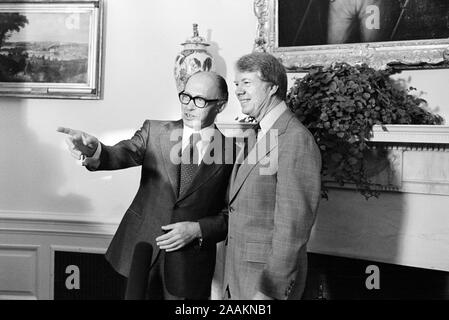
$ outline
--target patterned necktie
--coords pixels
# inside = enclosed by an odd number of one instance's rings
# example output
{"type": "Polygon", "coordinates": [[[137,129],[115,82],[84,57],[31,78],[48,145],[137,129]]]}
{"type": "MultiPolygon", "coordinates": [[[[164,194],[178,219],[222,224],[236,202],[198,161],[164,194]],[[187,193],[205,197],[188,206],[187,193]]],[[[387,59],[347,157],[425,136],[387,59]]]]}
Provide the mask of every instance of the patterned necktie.
{"type": "Polygon", "coordinates": [[[248,143],[246,144],[245,157],[245,159],[254,147],[257,142],[257,138],[260,130],[261,130],[260,124],[258,123],[252,127],[252,130],[254,130],[254,135],[249,136],[248,139],[248,143]]]}
{"type": "Polygon", "coordinates": [[[181,195],[188,189],[192,182],[196,174],[199,167],[199,151],[196,146],[199,141],[201,141],[201,135],[198,133],[193,133],[190,137],[189,141],[189,145],[183,150],[180,167],[180,176],[179,191],[179,195],[181,195]]]}

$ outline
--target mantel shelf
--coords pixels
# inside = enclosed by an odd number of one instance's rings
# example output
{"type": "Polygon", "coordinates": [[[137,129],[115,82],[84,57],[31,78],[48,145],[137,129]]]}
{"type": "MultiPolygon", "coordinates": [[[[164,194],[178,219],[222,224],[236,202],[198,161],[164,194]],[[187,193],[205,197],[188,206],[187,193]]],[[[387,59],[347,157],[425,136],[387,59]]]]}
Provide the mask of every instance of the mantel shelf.
{"type": "Polygon", "coordinates": [[[373,128],[374,137],[370,141],[377,142],[388,142],[411,143],[436,144],[449,144],[449,126],[433,125],[387,125],[383,126],[377,125],[373,128]]]}
{"type": "MultiPolygon", "coordinates": [[[[376,124],[373,128],[373,138],[370,140],[374,142],[409,143],[436,144],[449,144],[449,126],[439,125],[387,125],[381,126],[376,124]]],[[[221,123],[217,123],[218,128],[226,133],[229,129],[230,132],[237,130],[244,130],[249,128],[254,124],[233,122],[223,122],[221,123]]],[[[231,132],[229,135],[233,135],[231,132]]]]}

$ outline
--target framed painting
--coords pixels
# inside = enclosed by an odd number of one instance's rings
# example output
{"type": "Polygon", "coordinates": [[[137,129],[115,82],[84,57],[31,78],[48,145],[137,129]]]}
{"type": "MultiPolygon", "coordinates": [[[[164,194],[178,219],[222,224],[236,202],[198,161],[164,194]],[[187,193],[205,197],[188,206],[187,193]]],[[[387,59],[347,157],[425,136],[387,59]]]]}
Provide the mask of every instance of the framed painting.
{"type": "Polygon", "coordinates": [[[0,6],[0,96],[7,96],[41,98],[92,99],[101,99],[102,71],[103,11],[103,0],[54,1],[50,0],[45,1],[29,0],[27,1],[1,1],[0,6]]]}
{"type": "Polygon", "coordinates": [[[347,62],[351,64],[365,63],[376,68],[391,66],[403,69],[436,68],[449,67],[449,1],[445,0],[360,0],[356,1],[340,0],[254,0],[254,11],[258,21],[257,35],[255,43],[255,50],[270,52],[279,57],[290,71],[304,69],[317,65],[328,65],[335,62],[347,62]]]}

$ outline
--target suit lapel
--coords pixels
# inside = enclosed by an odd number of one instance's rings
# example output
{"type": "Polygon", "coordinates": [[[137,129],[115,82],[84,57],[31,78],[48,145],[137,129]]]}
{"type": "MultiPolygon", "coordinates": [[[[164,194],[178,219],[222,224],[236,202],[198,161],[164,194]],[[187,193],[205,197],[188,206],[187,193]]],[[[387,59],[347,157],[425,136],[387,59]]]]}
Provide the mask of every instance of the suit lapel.
{"type": "Polygon", "coordinates": [[[268,147],[264,149],[260,148],[266,140],[266,135],[259,141],[256,144],[242,164],[238,168],[234,168],[237,172],[233,172],[234,176],[234,179],[231,185],[230,202],[233,200],[247,178],[251,172],[262,159],[266,156],[270,154],[270,152],[278,146],[277,134],[274,141],[269,141],[270,143],[268,147]]]}
{"type": "Polygon", "coordinates": [[[166,125],[164,129],[160,136],[160,143],[164,160],[164,165],[176,199],[178,193],[179,177],[179,165],[174,160],[178,159],[182,145],[182,134],[183,124],[181,120],[175,122],[171,122],[166,125]]]}
{"type": "Polygon", "coordinates": [[[244,144],[240,146],[239,147],[239,153],[236,157],[236,160],[232,170],[230,182],[229,186],[232,186],[236,183],[234,183],[237,172],[243,162],[244,158],[245,150],[245,146],[244,144]]]}
{"type": "MultiPolygon", "coordinates": [[[[238,166],[238,161],[233,169],[231,184],[230,186],[229,203],[231,203],[234,199],[251,172],[256,166],[265,156],[269,155],[272,150],[278,147],[279,139],[285,132],[288,122],[294,115],[288,110],[287,110],[277,119],[270,130],[261,140],[257,142],[253,149],[249,153],[246,159],[238,166]],[[275,131],[270,131],[273,130],[277,130],[277,135],[275,131]]],[[[241,162],[242,151],[239,156],[241,162]]]]}

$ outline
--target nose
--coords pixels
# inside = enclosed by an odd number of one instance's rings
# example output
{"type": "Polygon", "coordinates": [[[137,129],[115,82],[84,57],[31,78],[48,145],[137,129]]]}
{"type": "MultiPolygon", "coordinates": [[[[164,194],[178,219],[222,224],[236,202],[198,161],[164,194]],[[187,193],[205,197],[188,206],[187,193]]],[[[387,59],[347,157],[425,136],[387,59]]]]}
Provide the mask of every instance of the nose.
{"type": "Polygon", "coordinates": [[[186,105],[185,106],[186,109],[190,110],[194,110],[196,107],[194,104],[193,99],[191,99],[189,103],[186,105]]]}
{"type": "Polygon", "coordinates": [[[244,88],[242,86],[236,85],[235,92],[236,95],[241,95],[245,93],[244,88]]]}

